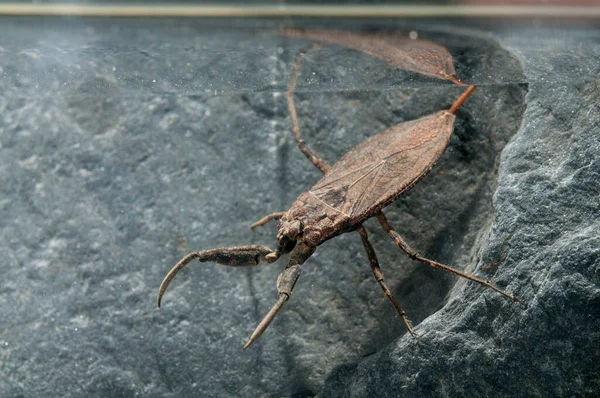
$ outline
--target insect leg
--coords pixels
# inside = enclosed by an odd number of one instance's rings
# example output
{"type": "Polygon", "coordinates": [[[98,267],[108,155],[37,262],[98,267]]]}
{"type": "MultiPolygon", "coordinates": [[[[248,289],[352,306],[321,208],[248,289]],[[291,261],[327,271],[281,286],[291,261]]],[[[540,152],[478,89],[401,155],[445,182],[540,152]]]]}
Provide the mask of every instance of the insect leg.
{"type": "Polygon", "coordinates": [[[290,298],[292,291],[301,273],[301,266],[314,252],[316,247],[309,246],[303,243],[298,243],[292,252],[289,263],[284,270],[279,276],[277,280],[278,299],[275,304],[259,324],[244,347],[245,350],[250,347],[263,333],[287,300],[290,298]]]}
{"type": "Polygon", "coordinates": [[[413,337],[417,336],[412,328],[404,310],[401,307],[385,283],[377,257],[373,247],[369,241],[368,238],[367,232],[362,225],[358,230],[362,239],[363,245],[367,254],[375,278],[397,312],[402,319],[409,332],[413,337]]]}
{"type": "Polygon", "coordinates": [[[412,259],[419,261],[435,268],[438,268],[455,274],[459,276],[482,285],[495,291],[516,302],[521,302],[517,298],[507,293],[493,285],[491,281],[478,278],[473,275],[458,270],[426,258],[422,256],[408,245],[394,229],[390,225],[385,216],[381,212],[376,216],[382,226],[398,247],[402,250],[412,259]]]}
{"type": "MultiPolygon", "coordinates": [[[[332,168],[327,162],[315,152],[301,139],[298,119],[294,99],[294,95],[301,59],[308,52],[309,48],[303,48],[297,52],[294,66],[292,71],[288,90],[286,94],[294,138],[298,147],[308,160],[312,162],[324,175],[332,168]]],[[[361,225],[358,229],[373,272],[382,289],[404,322],[411,335],[416,336],[404,312],[385,283],[374,249],[368,239],[368,235],[366,229],[361,225]]],[[[269,216],[252,225],[263,225],[259,223],[269,216]]]]}
{"type": "MultiPolygon", "coordinates": [[[[316,43],[311,46],[300,49],[296,55],[295,59],[295,63],[292,71],[288,90],[286,94],[290,116],[292,123],[292,128],[296,144],[302,153],[320,170],[325,173],[331,169],[330,165],[318,155],[301,139],[296,109],[295,106],[294,95],[301,58],[311,49],[317,48],[320,46],[316,43]]],[[[281,218],[286,212],[275,212],[264,217],[251,225],[251,229],[264,225],[272,220],[281,218]]]]}
{"type": "MultiPolygon", "coordinates": [[[[287,96],[288,106],[292,123],[292,127],[295,140],[301,152],[320,170],[325,174],[331,169],[330,165],[307,145],[300,137],[300,130],[293,96],[294,92],[301,59],[309,49],[304,48],[297,53],[295,63],[292,72],[287,96]]],[[[366,229],[361,225],[358,229],[373,272],[382,289],[404,322],[411,335],[416,336],[404,312],[385,283],[374,249],[368,239],[368,235],[366,229]]]]}
{"type": "MultiPolygon", "coordinates": [[[[294,99],[294,95],[301,58],[308,52],[310,48],[302,48],[304,49],[299,50],[295,58],[295,63],[292,70],[289,86],[286,95],[290,116],[292,123],[292,129],[295,141],[301,152],[320,170],[325,174],[332,168],[327,163],[327,162],[318,155],[301,139],[300,135],[299,124],[294,99]]],[[[311,48],[318,47],[314,45],[311,48]]]]}
{"type": "Polygon", "coordinates": [[[256,266],[261,262],[273,262],[266,259],[267,255],[274,252],[268,247],[256,245],[250,245],[248,246],[220,248],[190,253],[180,260],[169,272],[165,277],[160,285],[157,300],[158,307],[160,307],[162,298],[172,280],[180,270],[193,260],[196,259],[200,262],[211,262],[223,265],[238,267],[256,266]]]}
{"type": "Polygon", "coordinates": [[[278,219],[279,219],[287,212],[275,212],[273,213],[268,215],[262,218],[250,226],[250,229],[253,229],[257,227],[262,226],[273,220],[278,219]]]}

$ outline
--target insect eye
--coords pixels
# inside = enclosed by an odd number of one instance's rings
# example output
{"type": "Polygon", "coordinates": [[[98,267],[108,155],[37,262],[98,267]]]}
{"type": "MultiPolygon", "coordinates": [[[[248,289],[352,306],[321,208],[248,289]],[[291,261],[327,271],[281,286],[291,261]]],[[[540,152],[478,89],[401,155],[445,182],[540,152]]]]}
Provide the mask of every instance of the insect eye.
{"type": "Polygon", "coordinates": [[[296,240],[299,235],[301,234],[302,230],[302,223],[298,220],[296,220],[290,224],[287,234],[288,238],[292,240],[296,240]]]}

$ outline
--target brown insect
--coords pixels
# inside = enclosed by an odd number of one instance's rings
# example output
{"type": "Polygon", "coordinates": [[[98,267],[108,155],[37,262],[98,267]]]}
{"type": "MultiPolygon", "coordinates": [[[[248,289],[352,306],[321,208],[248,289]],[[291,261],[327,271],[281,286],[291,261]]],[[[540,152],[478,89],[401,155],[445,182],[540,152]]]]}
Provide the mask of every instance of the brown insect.
{"type": "Polygon", "coordinates": [[[375,278],[412,335],[416,336],[405,313],[385,283],[374,249],[362,224],[367,218],[376,217],[384,229],[397,246],[413,259],[458,275],[496,291],[514,301],[518,299],[492,285],[490,281],[481,279],[424,257],[409,246],[389,224],[381,210],[411,188],[429,172],[443,153],[453,132],[456,111],[477,87],[471,85],[455,102],[449,110],[444,110],[419,119],[399,124],[379,134],[369,138],[351,150],[332,167],[302,141],[293,97],[301,58],[307,50],[301,50],[296,57],[287,94],[287,98],[294,136],[300,150],[311,162],[326,175],[309,190],[302,194],[286,212],[278,212],[268,215],[251,226],[255,228],[275,219],[279,219],[276,250],[257,245],[220,248],[190,253],[178,262],[166,276],[160,286],[157,301],[159,308],[163,296],[170,282],[183,267],[193,260],[237,267],[256,266],[261,262],[272,263],[284,254],[291,253],[289,262],[277,280],[278,300],[257,327],[244,347],[248,347],[261,336],[283,305],[290,297],[303,265],[320,244],[338,235],[353,231],[359,232],[375,278]]]}
{"type": "Polygon", "coordinates": [[[414,72],[440,79],[446,79],[458,84],[463,84],[456,76],[451,54],[446,48],[436,43],[426,40],[419,40],[403,37],[378,34],[360,33],[334,30],[290,28],[283,27],[280,31],[281,35],[294,38],[314,40],[321,43],[338,45],[361,51],[378,58],[400,69],[414,72]]]}

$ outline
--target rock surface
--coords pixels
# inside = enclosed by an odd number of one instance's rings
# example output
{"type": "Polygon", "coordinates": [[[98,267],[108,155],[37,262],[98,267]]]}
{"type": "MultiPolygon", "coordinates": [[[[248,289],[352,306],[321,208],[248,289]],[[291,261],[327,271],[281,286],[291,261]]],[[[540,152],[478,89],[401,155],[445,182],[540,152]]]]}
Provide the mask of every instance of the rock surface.
{"type": "MultiPolygon", "coordinates": [[[[308,262],[291,300],[255,347],[243,352],[241,346],[276,298],[275,280],[286,260],[245,270],[193,263],[176,277],[159,311],[155,307],[155,293],[165,273],[188,251],[230,245],[275,244],[275,225],[252,232],[247,227],[263,215],[288,208],[296,197],[319,179],[319,173],[302,157],[291,139],[284,93],[296,50],[308,42],[277,37],[275,22],[162,20],[35,20],[14,18],[0,20],[0,257],[0,311],[0,396],[315,396],[409,396],[474,394],[583,395],[598,391],[600,308],[598,269],[600,263],[598,90],[599,52],[586,30],[554,38],[555,54],[535,50],[553,31],[541,31],[527,42],[507,32],[445,26],[381,24],[380,29],[412,29],[450,48],[460,77],[481,87],[458,113],[455,135],[437,167],[407,195],[385,210],[390,220],[408,242],[428,256],[488,278],[524,300],[521,306],[464,281],[411,262],[394,247],[375,222],[367,225],[388,282],[415,325],[420,339],[410,339],[374,280],[356,234],[347,234],[324,244],[308,262]]],[[[362,53],[326,46],[305,57],[296,100],[304,137],[330,163],[368,136],[392,126],[448,107],[463,88],[396,70],[362,53]]]]}
{"type": "Polygon", "coordinates": [[[598,35],[592,38],[580,32],[559,40],[548,30],[542,40],[540,32],[531,31],[521,37],[507,35],[503,37],[503,44],[519,56],[530,85],[526,99],[527,107],[522,126],[503,151],[493,203],[493,217],[490,232],[481,246],[483,258],[488,253],[499,253],[499,261],[494,263],[494,278],[522,300],[522,306],[513,305],[492,294],[479,292],[477,288],[459,281],[449,295],[443,307],[420,325],[423,334],[417,341],[404,336],[364,361],[339,366],[328,379],[320,397],[424,396],[596,396],[600,390],[600,279],[600,139],[598,83],[600,52],[597,45],[598,35]],[[541,40],[552,42],[553,51],[539,49],[541,40]]]}

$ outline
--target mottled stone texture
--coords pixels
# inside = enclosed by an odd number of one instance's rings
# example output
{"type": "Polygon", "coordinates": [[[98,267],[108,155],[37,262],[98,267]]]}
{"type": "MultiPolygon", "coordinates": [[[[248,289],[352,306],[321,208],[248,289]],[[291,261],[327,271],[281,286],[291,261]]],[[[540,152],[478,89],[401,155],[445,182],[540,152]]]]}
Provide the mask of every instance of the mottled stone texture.
{"type": "Polygon", "coordinates": [[[502,153],[491,213],[491,229],[481,246],[482,256],[497,252],[498,261],[493,264],[494,280],[504,284],[522,300],[522,305],[512,305],[489,293],[483,294],[474,287],[459,281],[449,295],[443,307],[420,325],[422,336],[416,341],[404,336],[367,359],[338,367],[327,381],[321,397],[420,396],[595,396],[600,392],[600,147],[598,75],[600,71],[600,50],[597,45],[599,36],[590,37],[579,31],[559,39],[550,31],[544,40],[531,30],[521,38],[505,35],[503,42],[522,59],[529,84],[523,125],[502,153]],[[551,50],[539,48],[545,40],[551,50]]]}
{"type": "MultiPolygon", "coordinates": [[[[275,246],[275,225],[251,233],[247,226],[269,212],[284,210],[320,177],[292,143],[284,94],[295,51],[310,42],[277,37],[277,21],[4,19],[0,26],[0,396],[175,396],[321,396],[592,395],[599,390],[599,356],[600,151],[597,34],[586,31],[540,29],[518,35],[500,30],[426,23],[370,22],[369,28],[409,31],[444,44],[454,56],[458,77],[481,86],[457,114],[457,127],[448,149],[432,173],[385,212],[407,241],[428,256],[488,278],[524,300],[521,306],[472,284],[409,261],[373,222],[367,223],[387,281],[415,324],[419,339],[410,338],[372,276],[357,234],[348,234],[325,243],[306,264],[292,299],[260,340],[247,352],[240,348],[276,298],[275,280],[286,260],[246,270],[193,263],[175,278],[160,310],[155,307],[156,292],[165,273],[188,251],[230,245],[259,244],[275,246]]],[[[337,47],[324,47],[304,58],[296,101],[305,139],[331,163],[365,138],[398,123],[447,108],[464,88],[397,70],[370,56],[337,47]]],[[[339,28],[358,28],[356,23],[339,23],[339,28]]]]}

